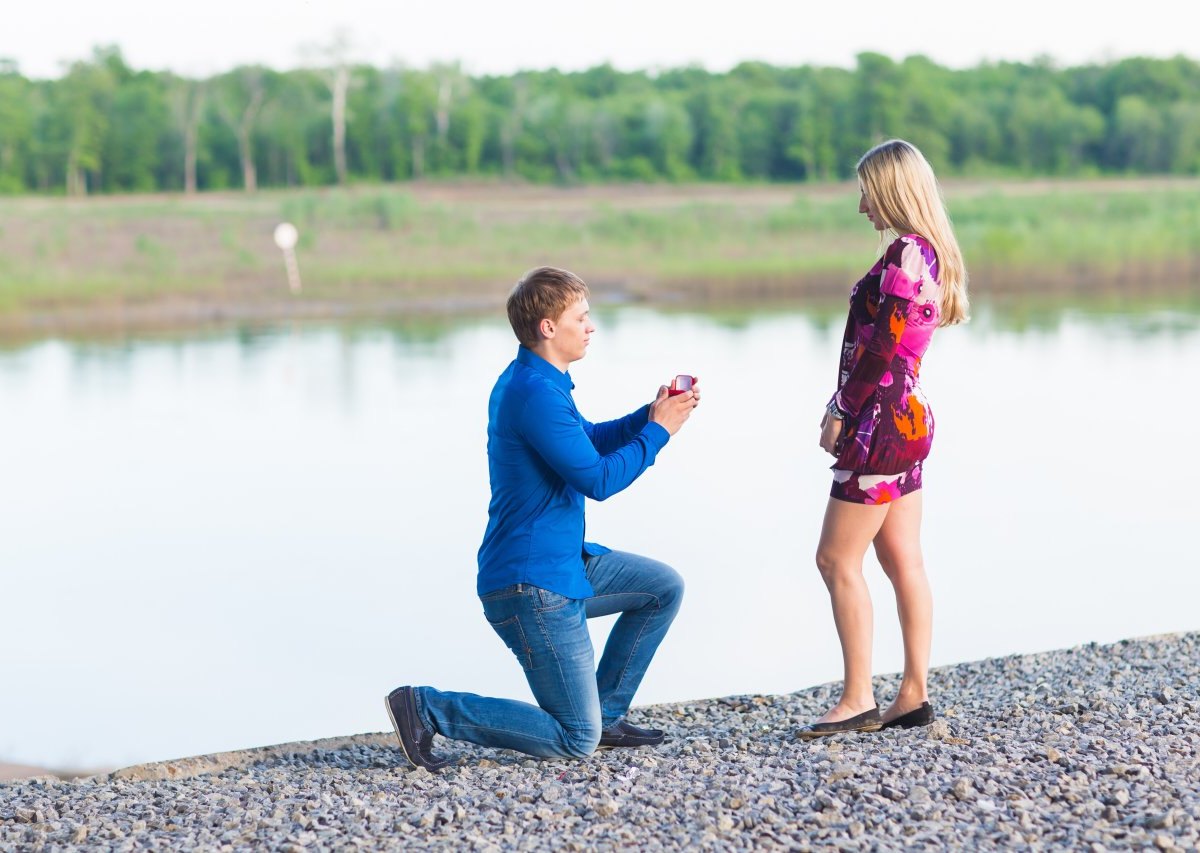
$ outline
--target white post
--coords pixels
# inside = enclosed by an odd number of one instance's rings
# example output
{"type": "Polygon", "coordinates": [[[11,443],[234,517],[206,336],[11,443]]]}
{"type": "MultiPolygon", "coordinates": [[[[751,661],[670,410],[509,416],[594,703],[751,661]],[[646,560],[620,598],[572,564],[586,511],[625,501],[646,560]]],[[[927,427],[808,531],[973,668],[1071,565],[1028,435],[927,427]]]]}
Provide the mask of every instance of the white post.
{"type": "Polygon", "coordinates": [[[294,248],[298,240],[298,232],[293,224],[285,222],[279,224],[274,231],[274,241],[283,253],[290,291],[297,294],[301,289],[301,283],[294,248]]]}

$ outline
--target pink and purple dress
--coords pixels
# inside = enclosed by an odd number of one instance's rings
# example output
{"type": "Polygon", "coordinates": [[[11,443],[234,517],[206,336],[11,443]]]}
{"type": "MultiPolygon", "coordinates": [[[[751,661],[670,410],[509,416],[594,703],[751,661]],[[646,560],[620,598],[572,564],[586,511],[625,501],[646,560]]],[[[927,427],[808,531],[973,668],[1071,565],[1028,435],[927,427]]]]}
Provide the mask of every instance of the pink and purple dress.
{"type": "Polygon", "coordinates": [[[883,504],[922,488],[922,461],[928,456],[934,433],[934,417],[918,381],[921,362],[940,320],[938,259],[930,243],[919,235],[909,234],[896,239],[867,274],[854,285],[841,352],[838,389],[831,402],[846,415],[838,445],[831,496],[841,500],[865,504],[883,504]]]}

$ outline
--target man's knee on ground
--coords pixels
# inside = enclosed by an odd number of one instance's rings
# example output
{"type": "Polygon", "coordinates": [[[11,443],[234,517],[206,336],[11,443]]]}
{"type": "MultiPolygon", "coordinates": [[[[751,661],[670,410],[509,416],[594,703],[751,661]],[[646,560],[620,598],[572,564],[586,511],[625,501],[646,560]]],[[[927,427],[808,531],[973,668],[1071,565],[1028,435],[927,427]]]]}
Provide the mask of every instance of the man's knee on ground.
{"type": "Polygon", "coordinates": [[[566,736],[564,741],[565,757],[580,759],[588,757],[594,753],[598,747],[601,735],[601,728],[599,724],[565,729],[566,736]]]}

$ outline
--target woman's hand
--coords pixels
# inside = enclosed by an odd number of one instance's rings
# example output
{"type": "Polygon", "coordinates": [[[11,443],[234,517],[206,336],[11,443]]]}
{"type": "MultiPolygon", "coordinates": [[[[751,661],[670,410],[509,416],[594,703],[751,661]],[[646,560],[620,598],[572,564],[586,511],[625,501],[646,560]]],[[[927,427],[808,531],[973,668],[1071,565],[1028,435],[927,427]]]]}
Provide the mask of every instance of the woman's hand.
{"type": "Polygon", "coordinates": [[[826,412],[821,422],[821,433],[819,443],[824,450],[832,455],[837,456],[835,449],[843,428],[843,419],[835,418],[826,412]]]}

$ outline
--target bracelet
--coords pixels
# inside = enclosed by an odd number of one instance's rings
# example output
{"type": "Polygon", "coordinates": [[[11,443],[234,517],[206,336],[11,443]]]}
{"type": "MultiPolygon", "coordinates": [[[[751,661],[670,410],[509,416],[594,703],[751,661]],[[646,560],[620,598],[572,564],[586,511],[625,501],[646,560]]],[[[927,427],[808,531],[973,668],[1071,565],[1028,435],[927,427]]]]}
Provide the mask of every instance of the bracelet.
{"type": "Polygon", "coordinates": [[[837,405],[835,399],[831,399],[827,406],[827,411],[831,417],[840,420],[844,420],[846,417],[846,413],[841,410],[837,405]]]}

